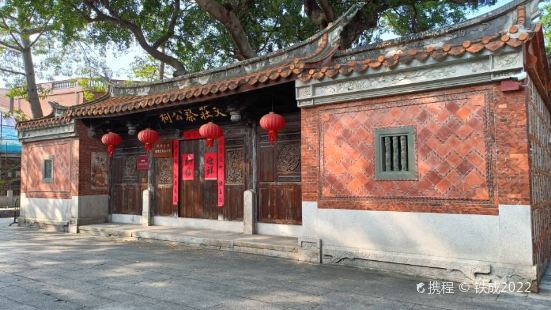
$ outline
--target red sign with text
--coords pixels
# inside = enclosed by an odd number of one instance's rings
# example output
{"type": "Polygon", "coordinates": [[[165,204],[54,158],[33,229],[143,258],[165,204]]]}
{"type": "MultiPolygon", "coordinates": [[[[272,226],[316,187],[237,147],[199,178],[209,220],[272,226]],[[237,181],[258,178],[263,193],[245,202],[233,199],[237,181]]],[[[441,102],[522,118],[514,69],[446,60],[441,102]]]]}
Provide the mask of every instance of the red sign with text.
{"type": "Polygon", "coordinates": [[[182,156],[182,180],[193,180],[194,178],[194,154],[192,153],[184,153],[182,156]]]}
{"type": "Polygon", "coordinates": [[[136,169],[139,170],[148,170],[148,155],[139,155],[137,156],[136,165],[136,169]]]}
{"type": "Polygon", "coordinates": [[[204,173],[204,179],[207,180],[216,180],[217,178],[217,153],[215,152],[207,152],[206,154],[205,152],[204,173]]]}

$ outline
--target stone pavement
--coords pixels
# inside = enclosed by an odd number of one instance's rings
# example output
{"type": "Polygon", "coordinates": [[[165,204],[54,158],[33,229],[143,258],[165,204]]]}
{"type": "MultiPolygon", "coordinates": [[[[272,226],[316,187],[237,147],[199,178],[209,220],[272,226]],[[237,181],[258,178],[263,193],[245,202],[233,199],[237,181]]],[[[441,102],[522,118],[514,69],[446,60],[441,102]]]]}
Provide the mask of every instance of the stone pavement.
{"type": "Polygon", "coordinates": [[[422,281],[428,284],[428,279],[417,279],[390,274],[329,265],[312,265],[289,260],[239,253],[144,242],[122,242],[114,239],[59,233],[53,233],[8,226],[9,220],[0,220],[0,309],[191,309],[195,308],[234,309],[520,309],[551,309],[551,295],[491,294],[460,293],[456,288],[453,294],[433,295],[417,293],[416,285],[422,281]]]}

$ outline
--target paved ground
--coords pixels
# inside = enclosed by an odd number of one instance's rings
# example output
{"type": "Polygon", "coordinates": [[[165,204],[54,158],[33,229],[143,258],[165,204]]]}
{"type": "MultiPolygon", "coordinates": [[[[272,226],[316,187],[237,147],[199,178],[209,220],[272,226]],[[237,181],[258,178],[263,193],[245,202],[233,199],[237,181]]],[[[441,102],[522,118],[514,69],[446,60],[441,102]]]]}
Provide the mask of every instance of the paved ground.
{"type": "Polygon", "coordinates": [[[551,309],[551,297],[536,295],[525,295],[460,293],[456,288],[453,294],[433,295],[417,293],[416,284],[427,280],[403,277],[370,271],[326,265],[312,265],[281,259],[223,251],[178,247],[140,242],[117,242],[113,240],[68,234],[49,233],[21,228],[7,228],[9,221],[0,219],[0,309],[188,309],[192,308],[245,309],[459,309],[551,309]]]}

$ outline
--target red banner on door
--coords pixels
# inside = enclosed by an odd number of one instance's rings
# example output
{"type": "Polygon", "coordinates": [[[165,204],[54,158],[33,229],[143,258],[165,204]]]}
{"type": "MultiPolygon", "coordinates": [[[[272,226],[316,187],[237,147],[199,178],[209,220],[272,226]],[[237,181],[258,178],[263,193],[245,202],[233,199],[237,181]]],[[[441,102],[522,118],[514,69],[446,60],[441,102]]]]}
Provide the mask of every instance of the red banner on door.
{"type": "Polygon", "coordinates": [[[224,173],[225,169],[224,162],[225,159],[224,154],[225,150],[224,145],[224,138],[223,136],[218,138],[218,179],[217,186],[218,184],[217,195],[218,199],[217,206],[219,207],[223,207],[224,203],[224,190],[225,180],[224,173]]]}
{"type": "Polygon", "coordinates": [[[218,167],[217,158],[217,153],[215,152],[207,152],[206,154],[205,152],[204,163],[204,179],[207,180],[216,180],[217,178],[217,165],[218,167]]]}
{"type": "Polygon", "coordinates": [[[178,205],[179,195],[179,169],[178,165],[179,149],[179,141],[177,140],[173,140],[172,143],[172,153],[173,175],[173,190],[172,194],[173,198],[172,202],[174,206],[178,205]]]}
{"type": "Polygon", "coordinates": [[[192,153],[184,153],[182,156],[182,180],[193,180],[194,178],[194,154],[192,153]]]}
{"type": "Polygon", "coordinates": [[[148,170],[148,155],[139,155],[137,156],[136,165],[136,169],[139,170],[143,171],[144,170],[148,170]]]}

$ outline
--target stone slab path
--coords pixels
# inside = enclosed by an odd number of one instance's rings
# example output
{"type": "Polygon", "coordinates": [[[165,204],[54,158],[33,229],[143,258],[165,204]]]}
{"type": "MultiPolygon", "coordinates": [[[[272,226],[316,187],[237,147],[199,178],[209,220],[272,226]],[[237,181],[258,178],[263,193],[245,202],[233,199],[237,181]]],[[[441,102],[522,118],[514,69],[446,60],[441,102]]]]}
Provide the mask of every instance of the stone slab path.
{"type": "Polygon", "coordinates": [[[26,228],[8,227],[10,220],[0,220],[0,309],[263,309],[551,309],[551,296],[532,294],[483,294],[454,292],[440,295],[416,292],[419,282],[428,283],[429,279],[419,279],[378,272],[328,265],[313,265],[290,260],[241,253],[136,241],[120,241],[116,239],[63,233],[50,233],[26,228]]]}

